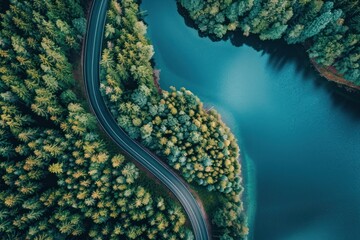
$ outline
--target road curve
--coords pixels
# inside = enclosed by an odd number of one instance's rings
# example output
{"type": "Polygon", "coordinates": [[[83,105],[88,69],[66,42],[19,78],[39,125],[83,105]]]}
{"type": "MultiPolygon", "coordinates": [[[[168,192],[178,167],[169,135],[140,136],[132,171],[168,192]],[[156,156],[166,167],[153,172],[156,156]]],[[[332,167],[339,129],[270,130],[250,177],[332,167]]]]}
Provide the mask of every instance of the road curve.
{"type": "Polygon", "coordinates": [[[117,124],[115,120],[107,108],[100,92],[100,77],[99,73],[100,69],[100,62],[107,7],[110,0],[93,0],[88,22],[87,30],[83,52],[83,73],[88,99],[91,107],[104,131],[110,136],[115,143],[125,151],[139,163],[149,171],[171,190],[181,203],[187,214],[191,223],[196,240],[206,240],[211,238],[206,223],[205,218],[197,202],[187,187],[168,166],[159,160],[156,156],[152,154],[130,138],[117,124]]]}

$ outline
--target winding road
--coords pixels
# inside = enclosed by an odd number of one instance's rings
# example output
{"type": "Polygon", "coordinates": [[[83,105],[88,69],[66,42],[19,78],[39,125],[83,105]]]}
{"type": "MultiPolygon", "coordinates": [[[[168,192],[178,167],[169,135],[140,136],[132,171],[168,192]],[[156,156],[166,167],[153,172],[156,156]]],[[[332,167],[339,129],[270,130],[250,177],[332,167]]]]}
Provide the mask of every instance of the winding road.
{"type": "Polygon", "coordinates": [[[188,188],[180,178],[165,164],[155,156],[130,138],[117,124],[115,120],[107,108],[100,92],[100,77],[99,73],[100,65],[100,61],[105,24],[107,8],[110,0],[93,0],[92,6],[89,19],[83,52],[83,75],[85,80],[85,84],[89,102],[100,124],[104,130],[112,139],[115,143],[125,151],[134,159],[160,180],[164,184],[171,190],[181,203],[187,214],[191,223],[196,240],[203,240],[210,239],[210,235],[206,223],[205,218],[200,207],[188,188]]]}

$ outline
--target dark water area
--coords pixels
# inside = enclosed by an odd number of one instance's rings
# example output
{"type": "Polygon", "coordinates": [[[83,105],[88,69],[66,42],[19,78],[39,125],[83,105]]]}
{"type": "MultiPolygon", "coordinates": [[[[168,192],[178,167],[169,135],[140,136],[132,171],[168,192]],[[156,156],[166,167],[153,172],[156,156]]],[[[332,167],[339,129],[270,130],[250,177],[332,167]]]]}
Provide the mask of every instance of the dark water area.
{"type": "Polygon", "coordinates": [[[212,41],[208,38],[199,36],[198,32],[186,24],[184,19],[179,13],[175,1],[151,0],[143,0],[142,9],[147,10],[148,36],[154,44],[156,68],[161,69],[160,83],[163,89],[167,89],[171,86],[187,88],[199,96],[206,106],[213,106],[219,111],[238,139],[241,150],[244,180],[248,192],[245,197],[251,229],[251,239],[262,240],[349,240],[360,239],[360,98],[358,94],[351,94],[324,79],[320,78],[310,65],[302,46],[288,46],[280,41],[262,42],[255,37],[231,37],[225,41],[212,41]]]}
{"type": "Polygon", "coordinates": [[[4,13],[9,9],[10,5],[10,1],[8,0],[2,0],[0,4],[0,13],[4,13]]]}

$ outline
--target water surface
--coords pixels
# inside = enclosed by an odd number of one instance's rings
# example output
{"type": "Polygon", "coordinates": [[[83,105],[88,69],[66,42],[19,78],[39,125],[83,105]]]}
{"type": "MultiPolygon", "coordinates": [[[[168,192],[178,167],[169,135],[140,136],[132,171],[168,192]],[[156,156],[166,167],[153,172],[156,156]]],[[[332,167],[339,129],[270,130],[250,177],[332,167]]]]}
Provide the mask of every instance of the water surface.
{"type": "Polygon", "coordinates": [[[156,68],[161,69],[161,87],[168,90],[168,86],[185,87],[198,95],[207,106],[213,106],[220,112],[239,140],[242,154],[242,161],[246,185],[255,192],[247,192],[252,201],[248,206],[249,214],[255,214],[255,220],[251,227],[253,239],[270,240],[347,240],[360,239],[360,126],[360,104],[346,99],[337,87],[323,79],[319,79],[310,67],[300,47],[288,47],[280,43],[263,43],[253,38],[213,42],[207,38],[201,38],[196,31],[186,25],[183,17],[179,15],[175,1],[153,0],[143,0],[142,9],[146,9],[148,14],[146,20],[149,25],[148,35],[155,48],[156,68]]]}

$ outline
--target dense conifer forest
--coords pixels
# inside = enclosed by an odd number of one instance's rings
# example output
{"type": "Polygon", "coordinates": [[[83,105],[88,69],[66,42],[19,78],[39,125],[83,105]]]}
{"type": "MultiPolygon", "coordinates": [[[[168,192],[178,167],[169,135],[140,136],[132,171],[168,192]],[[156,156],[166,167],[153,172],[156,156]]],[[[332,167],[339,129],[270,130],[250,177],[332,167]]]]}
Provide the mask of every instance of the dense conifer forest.
{"type": "MultiPolygon", "coordinates": [[[[0,4],[0,235],[2,239],[194,239],[193,234],[186,224],[186,216],[179,204],[159,191],[152,189],[144,181],[145,175],[128,159],[116,150],[109,151],[109,144],[99,131],[95,117],[89,112],[86,101],[79,93],[81,80],[74,72],[79,70],[80,53],[86,28],[85,11],[90,2],[77,0],[9,0],[0,4]]],[[[101,91],[110,110],[120,126],[133,138],[155,153],[178,172],[188,183],[215,198],[216,209],[208,212],[214,236],[222,240],[246,239],[249,230],[242,200],[243,191],[239,148],[234,136],[215,110],[205,108],[200,99],[188,90],[172,88],[168,91],[162,90],[158,83],[158,72],[153,68],[152,59],[154,50],[146,36],[147,27],[139,10],[140,0],[111,0],[108,11],[101,62],[101,91]]],[[[261,40],[283,39],[289,44],[303,44],[311,59],[321,66],[330,68],[347,80],[360,86],[360,5],[358,1],[290,0],[177,0],[201,33],[219,40],[240,32],[244,35],[257,34],[261,40]]]]}
{"type": "Polygon", "coordinates": [[[231,36],[235,32],[240,32],[247,37],[250,34],[257,34],[261,40],[266,40],[283,39],[289,44],[304,44],[308,52],[310,58],[320,65],[358,86],[360,85],[360,6],[359,0],[336,0],[332,1],[318,0],[308,0],[304,1],[292,0],[214,0],[207,1],[196,0],[178,0],[179,4],[186,9],[187,14],[194,22],[199,31],[203,34],[219,39],[231,36]]]}
{"type": "Polygon", "coordinates": [[[11,0],[9,7],[1,2],[0,61],[0,224],[0,239],[19,240],[30,239],[193,239],[193,234],[185,225],[186,217],[181,207],[163,193],[157,192],[149,188],[141,178],[140,170],[122,155],[114,151],[109,151],[106,143],[97,131],[96,118],[86,110],[86,101],[77,94],[80,81],[75,82],[73,73],[76,59],[79,55],[86,24],[83,5],[77,0],[35,0],[23,1],[11,0]]]}
{"type": "Polygon", "coordinates": [[[217,211],[209,213],[214,225],[214,232],[223,239],[242,239],[246,237],[248,230],[241,197],[243,191],[239,158],[239,148],[235,138],[228,127],[221,121],[220,116],[215,110],[205,109],[200,100],[191,92],[183,88],[179,90],[173,88],[169,91],[160,90],[157,84],[157,73],[152,67],[150,61],[154,53],[153,48],[145,36],[147,27],[139,18],[139,7],[137,1],[130,0],[126,1],[112,0],[108,11],[105,29],[105,40],[101,63],[101,90],[113,115],[117,118],[119,124],[132,138],[137,140],[163,158],[171,166],[178,171],[190,183],[204,187],[210,192],[219,192],[217,211]]]}

